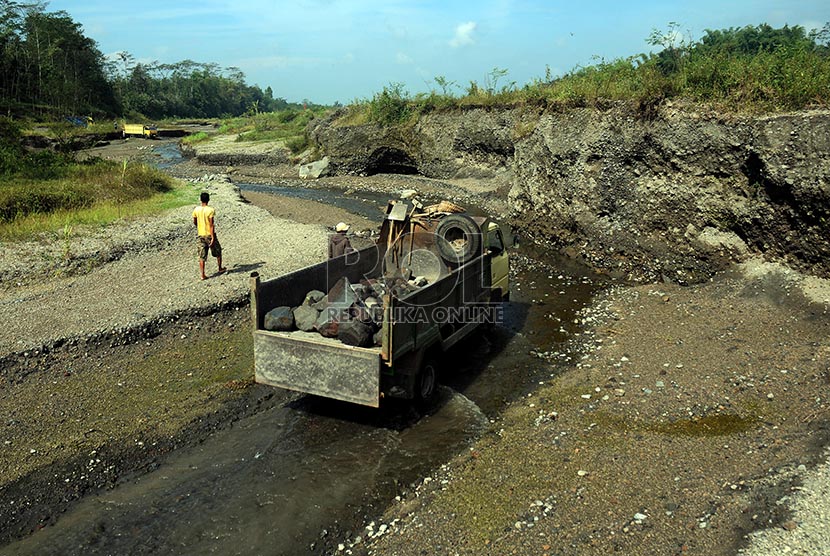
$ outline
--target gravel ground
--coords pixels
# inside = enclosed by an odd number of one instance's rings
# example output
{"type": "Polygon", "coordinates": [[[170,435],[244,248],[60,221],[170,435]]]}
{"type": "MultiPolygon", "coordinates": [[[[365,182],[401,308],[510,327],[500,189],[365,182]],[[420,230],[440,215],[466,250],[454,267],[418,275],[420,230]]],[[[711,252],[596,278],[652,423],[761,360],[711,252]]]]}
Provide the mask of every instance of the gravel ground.
{"type": "Polygon", "coordinates": [[[750,544],[748,548],[739,552],[748,556],[797,555],[830,555],[830,457],[826,462],[804,476],[803,482],[788,504],[792,512],[792,519],[786,522],[781,528],[758,531],[750,535],[750,544]]]}
{"type": "Polygon", "coordinates": [[[202,310],[245,298],[249,293],[249,274],[255,270],[266,279],[323,259],[329,232],[321,222],[315,225],[274,218],[265,210],[245,203],[235,186],[220,177],[212,182],[191,185],[195,207],[201,190],[211,192],[211,205],[217,209],[216,229],[223,248],[223,264],[229,269],[225,275],[215,275],[216,263],[211,257],[206,266],[210,280],[199,281],[195,233],[191,218],[192,206],[175,209],[149,222],[144,219],[99,229],[77,230],[65,241],[28,242],[0,246],[0,275],[5,286],[0,293],[0,307],[16,326],[0,328],[0,354],[24,352],[61,339],[128,329],[173,312],[202,310]]]}
{"type": "Polygon", "coordinates": [[[551,351],[538,354],[541,364],[550,366],[550,379],[494,420],[490,432],[470,450],[419,484],[412,495],[395,503],[382,519],[343,542],[343,553],[405,556],[434,553],[519,555],[644,554],[680,554],[731,555],[743,550],[756,556],[792,553],[817,555],[830,554],[828,539],[830,509],[824,449],[830,439],[830,368],[830,308],[828,283],[804,278],[778,265],[754,261],[708,283],[687,288],[669,284],[619,287],[604,293],[580,318],[589,330],[573,341],[576,352],[551,351]]]}

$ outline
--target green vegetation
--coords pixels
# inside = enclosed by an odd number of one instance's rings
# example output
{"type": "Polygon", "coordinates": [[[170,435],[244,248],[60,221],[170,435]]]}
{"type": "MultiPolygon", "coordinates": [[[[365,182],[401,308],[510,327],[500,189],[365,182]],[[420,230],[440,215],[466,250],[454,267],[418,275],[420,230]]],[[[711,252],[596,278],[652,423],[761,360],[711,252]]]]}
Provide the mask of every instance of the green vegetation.
{"type": "MultiPolygon", "coordinates": [[[[255,142],[259,141],[280,142],[295,154],[303,151],[308,147],[309,141],[306,130],[308,123],[325,112],[325,109],[318,107],[314,109],[287,109],[275,112],[257,114],[224,120],[216,133],[224,135],[231,135],[236,134],[236,142],[255,142]]],[[[209,139],[211,135],[199,133],[184,141],[190,144],[199,142],[209,139]]]]}
{"type": "Polygon", "coordinates": [[[126,215],[156,210],[176,201],[178,194],[159,196],[173,191],[172,180],[160,171],[142,164],[96,160],[76,162],[68,155],[47,150],[29,153],[21,146],[19,129],[8,119],[0,118],[0,237],[7,239],[19,239],[44,230],[65,229],[79,223],[106,223],[126,215]]]}
{"type": "Polygon", "coordinates": [[[181,142],[188,145],[191,145],[203,142],[209,140],[210,136],[205,132],[198,132],[196,133],[182,138],[181,142]]]}
{"type": "Polygon", "coordinates": [[[375,95],[372,100],[368,103],[368,116],[371,121],[384,125],[391,125],[404,122],[416,113],[413,108],[413,104],[404,88],[404,85],[400,83],[393,83],[388,87],[384,87],[383,91],[375,95]]]}
{"type": "Polygon", "coordinates": [[[168,117],[187,118],[202,118],[229,117],[248,113],[254,114],[262,110],[278,110],[290,106],[284,99],[274,99],[270,87],[263,91],[258,87],[245,85],[245,75],[236,68],[221,68],[216,64],[200,63],[188,60],[172,64],[137,64],[127,52],[121,52],[118,64],[108,66],[111,83],[120,102],[119,112],[135,120],[144,117],[156,120],[168,117]]]}
{"type": "Polygon", "coordinates": [[[106,78],[102,56],[95,42],[83,35],[81,26],[72,20],[66,12],[46,13],[42,4],[22,4],[9,0],[0,0],[0,106],[4,113],[13,112],[39,113],[50,112],[62,116],[74,115],[79,110],[89,111],[92,107],[111,112],[116,110],[117,100],[106,78]]]}
{"type": "Polygon", "coordinates": [[[459,85],[441,76],[435,78],[436,87],[429,93],[411,97],[400,83],[392,83],[368,101],[356,100],[342,119],[343,125],[356,125],[370,121],[383,125],[400,125],[411,121],[419,115],[436,110],[470,107],[539,105],[558,107],[602,106],[615,101],[633,102],[646,111],[664,100],[671,99],[710,103],[726,110],[756,113],[830,106],[830,23],[821,30],[808,33],[800,26],[773,28],[766,24],[706,32],[698,42],[682,37],[677,23],[671,23],[666,32],[654,30],[647,40],[648,44],[661,49],[656,53],[641,54],[611,61],[599,60],[591,66],[576,68],[563,76],[555,78],[547,71],[545,77],[521,87],[508,80],[507,69],[495,68],[485,77],[483,86],[471,81],[460,96],[455,96],[452,90],[460,90],[459,85]]]}
{"type": "MultiPolygon", "coordinates": [[[[57,232],[59,237],[65,239],[73,235],[77,226],[104,226],[122,219],[155,214],[174,208],[196,203],[193,191],[184,187],[173,187],[173,189],[147,198],[131,200],[120,203],[109,201],[100,201],[87,208],[73,210],[63,209],[47,213],[39,212],[20,217],[10,222],[0,222],[0,241],[15,241],[32,239],[46,232],[57,232]]],[[[0,186],[0,192],[4,187],[0,186]]]]}
{"type": "Polygon", "coordinates": [[[250,118],[238,119],[234,122],[226,124],[239,126],[237,141],[289,141],[305,136],[306,125],[318,114],[311,110],[286,110],[278,112],[259,114],[250,118]]]}

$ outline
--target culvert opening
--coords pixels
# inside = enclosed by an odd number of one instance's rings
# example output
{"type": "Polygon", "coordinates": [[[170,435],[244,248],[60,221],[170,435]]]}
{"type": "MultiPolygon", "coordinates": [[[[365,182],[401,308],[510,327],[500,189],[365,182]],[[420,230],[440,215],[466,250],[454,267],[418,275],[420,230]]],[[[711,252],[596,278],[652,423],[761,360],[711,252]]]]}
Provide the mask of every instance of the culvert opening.
{"type": "Polygon", "coordinates": [[[389,148],[381,148],[376,150],[370,155],[366,170],[367,175],[381,174],[385,173],[392,174],[400,174],[413,175],[418,173],[417,167],[415,162],[409,154],[399,149],[389,148]]]}

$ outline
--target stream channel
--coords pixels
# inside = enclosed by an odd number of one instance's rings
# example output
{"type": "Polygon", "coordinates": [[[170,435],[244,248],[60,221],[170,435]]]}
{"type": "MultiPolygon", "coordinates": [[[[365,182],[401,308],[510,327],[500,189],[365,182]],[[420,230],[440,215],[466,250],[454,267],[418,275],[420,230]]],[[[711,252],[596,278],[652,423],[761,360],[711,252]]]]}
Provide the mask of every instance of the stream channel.
{"type": "MultiPolygon", "coordinates": [[[[54,524],[0,550],[2,554],[35,555],[104,554],[192,554],[261,555],[328,554],[368,533],[363,527],[376,519],[397,496],[411,494],[416,485],[498,423],[500,410],[558,372],[557,365],[568,363],[581,332],[576,313],[591,303],[593,295],[609,283],[572,261],[545,254],[530,244],[511,248],[511,301],[504,305],[504,322],[491,331],[474,334],[441,362],[444,371],[438,403],[423,412],[406,403],[387,402],[380,410],[281,391],[283,402],[218,431],[201,444],[180,449],[166,457],[157,469],[121,483],[118,487],[86,496],[54,524]]],[[[299,180],[297,187],[240,186],[281,195],[311,199],[375,218],[389,195],[357,193],[346,199],[341,192],[305,188],[299,180]]]]}

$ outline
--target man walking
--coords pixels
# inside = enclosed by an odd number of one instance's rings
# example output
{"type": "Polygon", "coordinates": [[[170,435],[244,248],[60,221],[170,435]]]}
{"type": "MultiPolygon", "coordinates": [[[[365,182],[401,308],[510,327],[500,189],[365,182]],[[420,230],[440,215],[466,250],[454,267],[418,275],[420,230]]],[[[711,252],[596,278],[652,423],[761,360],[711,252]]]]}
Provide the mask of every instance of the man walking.
{"type": "Polygon", "coordinates": [[[192,215],[194,224],[197,228],[198,238],[198,247],[200,271],[202,280],[208,279],[205,273],[205,264],[209,250],[212,256],[217,259],[218,267],[218,275],[223,273],[227,270],[222,265],[222,248],[216,236],[215,226],[214,222],[215,208],[208,206],[210,195],[206,192],[202,192],[200,196],[201,205],[195,208],[192,215]]]}

